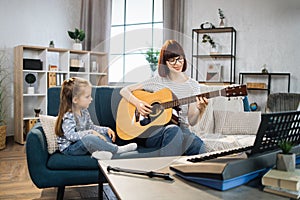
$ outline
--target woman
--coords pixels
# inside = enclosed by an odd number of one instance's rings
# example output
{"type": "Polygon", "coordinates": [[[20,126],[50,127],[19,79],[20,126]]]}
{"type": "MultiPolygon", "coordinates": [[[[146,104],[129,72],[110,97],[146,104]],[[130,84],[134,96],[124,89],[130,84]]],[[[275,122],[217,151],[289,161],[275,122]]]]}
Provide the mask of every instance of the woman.
{"type": "MultiPolygon", "coordinates": [[[[173,40],[168,40],[162,47],[158,64],[158,70],[159,76],[147,80],[140,83],[134,84],[123,88],[120,93],[125,99],[136,107],[139,114],[146,118],[150,114],[152,106],[146,102],[139,99],[132,94],[132,91],[140,89],[151,92],[155,92],[164,88],[169,88],[178,99],[189,97],[200,94],[200,88],[198,82],[190,78],[184,73],[187,68],[187,64],[184,51],[180,44],[173,40]]],[[[149,135],[142,135],[137,138],[136,141],[140,145],[151,148],[152,147],[160,148],[160,155],[163,156],[193,155],[205,152],[203,141],[197,136],[189,130],[189,125],[195,125],[203,113],[208,103],[207,98],[196,97],[196,102],[180,106],[179,117],[180,125],[169,124],[154,131],[149,135]]]]}

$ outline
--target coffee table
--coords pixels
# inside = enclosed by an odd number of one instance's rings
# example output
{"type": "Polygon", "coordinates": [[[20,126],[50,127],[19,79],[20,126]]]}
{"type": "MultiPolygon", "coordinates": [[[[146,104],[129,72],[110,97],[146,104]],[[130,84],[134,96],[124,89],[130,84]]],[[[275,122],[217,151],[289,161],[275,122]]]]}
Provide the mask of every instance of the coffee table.
{"type": "MultiPolygon", "coordinates": [[[[255,187],[244,185],[225,191],[220,191],[204,186],[187,181],[175,175],[173,171],[169,170],[169,165],[172,163],[176,163],[179,157],[156,157],[154,158],[122,159],[108,160],[99,160],[100,171],[104,174],[108,182],[118,199],[132,200],[139,199],[148,200],[159,199],[203,199],[207,200],[224,199],[232,199],[239,200],[237,199],[247,200],[260,199],[281,200],[286,198],[261,191],[258,187],[255,187]],[[116,172],[107,172],[107,166],[116,167],[139,170],[163,172],[166,173],[170,173],[174,180],[175,181],[170,181],[159,178],[150,178],[146,176],[116,172]]],[[[101,193],[102,183],[99,183],[99,190],[101,193]]]]}

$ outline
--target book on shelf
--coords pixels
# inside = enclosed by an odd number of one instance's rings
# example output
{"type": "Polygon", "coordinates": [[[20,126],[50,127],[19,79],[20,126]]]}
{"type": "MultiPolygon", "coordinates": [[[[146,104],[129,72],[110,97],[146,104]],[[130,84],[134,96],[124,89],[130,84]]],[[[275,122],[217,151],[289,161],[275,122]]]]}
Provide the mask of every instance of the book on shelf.
{"type": "Polygon", "coordinates": [[[48,72],[48,87],[59,86],[61,86],[63,82],[65,79],[64,74],[62,73],[52,72],[48,72]]]}
{"type": "Polygon", "coordinates": [[[299,199],[300,197],[300,191],[294,191],[290,190],[277,187],[267,186],[265,186],[263,190],[266,192],[267,192],[279,195],[286,197],[292,198],[295,199],[299,199]]]}
{"type": "Polygon", "coordinates": [[[56,73],[54,72],[49,72],[48,75],[48,86],[49,88],[55,86],[56,86],[57,82],[56,84],[56,73]]]}
{"type": "Polygon", "coordinates": [[[57,73],[56,76],[56,86],[61,86],[64,80],[64,74],[62,73],[57,73]]]}
{"type": "Polygon", "coordinates": [[[270,169],[262,178],[262,184],[265,186],[271,186],[286,189],[294,191],[299,191],[300,189],[300,169],[295,169],[295,171],[285,171],[274,169],[270,169]]]}

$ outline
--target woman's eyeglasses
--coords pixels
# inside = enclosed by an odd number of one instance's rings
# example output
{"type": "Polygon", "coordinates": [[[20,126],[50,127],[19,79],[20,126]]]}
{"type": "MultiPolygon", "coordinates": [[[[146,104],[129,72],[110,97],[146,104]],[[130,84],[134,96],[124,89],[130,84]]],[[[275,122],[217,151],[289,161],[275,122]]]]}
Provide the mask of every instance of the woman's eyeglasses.
{"type": "Polygon", "coordinates": [[[183,56],[179,56],[177,57],[171,58],[167,60],[169,63],[169,64],[174,65],[178,62],[177,61],[181,63],[185,62],[184,61],[184,57],[183,56]]]}

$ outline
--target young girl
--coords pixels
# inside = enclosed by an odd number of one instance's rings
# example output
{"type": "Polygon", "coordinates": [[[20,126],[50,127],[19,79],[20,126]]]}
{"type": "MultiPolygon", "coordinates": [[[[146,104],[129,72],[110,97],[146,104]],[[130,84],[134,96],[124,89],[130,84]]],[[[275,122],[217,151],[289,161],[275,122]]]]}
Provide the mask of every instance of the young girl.
{"type": "Polygon", "coordinates": [[[99,159],[112,159],[113,154],[126,152],[136,150],[138,144],[133,143],[123,146],[118,146],[112,143],[115,141],[115,135],[114,131],[107,127],[94,125],[90,117],[89,111],[87,110],[92,100],[91,94],[92,92],[92,87],[88,80],[76,77],[75,77],[64,81],[62,85],[60,96],[60,107],[57,121],[56,122],[55,132],[58,137],[58,145],[61,152],[68,155],[84,155],[88,153],[92,154],[92,157],[99,159]]]}

